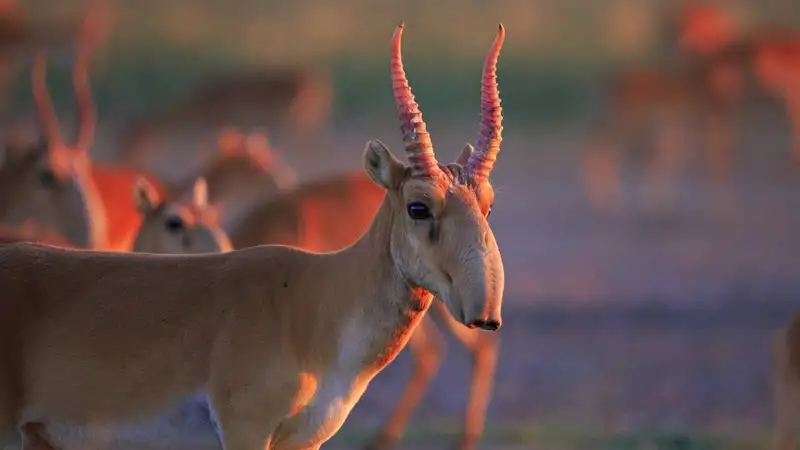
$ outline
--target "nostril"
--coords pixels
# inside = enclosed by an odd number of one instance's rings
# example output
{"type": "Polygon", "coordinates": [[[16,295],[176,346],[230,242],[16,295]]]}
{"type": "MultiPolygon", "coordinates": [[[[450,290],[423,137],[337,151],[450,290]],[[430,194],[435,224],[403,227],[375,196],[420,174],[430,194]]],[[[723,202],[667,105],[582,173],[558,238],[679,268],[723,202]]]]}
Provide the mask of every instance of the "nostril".
{"type": "Polygon", "coordinates": [[[486,327],[486,322],[481,319],[478,319],[468,324],[468,327],[471,329],[479,328],[484,329],[485,325],[486,327]]]}
{"type": "Polygon", "coordinates": [[[494,331],[498,330],[501,326],[501,322],[497,320],[489,320],[483,322],[483,326],[481,328],[484,330],[490,331],[494,331]]]}
{"type": "Polygon", "coordinates": [[[487,331],[495,331],[499,329],[501,325],[500,321],[494,320],[485,320],[479,319],[471,322],[468,326],[471,330],[477,328],[487,331]]]}

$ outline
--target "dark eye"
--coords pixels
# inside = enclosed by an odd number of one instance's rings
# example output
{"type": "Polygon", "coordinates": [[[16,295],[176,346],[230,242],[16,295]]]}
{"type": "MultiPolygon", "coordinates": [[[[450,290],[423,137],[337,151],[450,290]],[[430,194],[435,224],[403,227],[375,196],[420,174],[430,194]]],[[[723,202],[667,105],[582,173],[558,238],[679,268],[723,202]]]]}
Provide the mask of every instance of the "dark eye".
{"type": "Polygon", "coordinates": [[[486,217],[488,218],[491,214],[493,209],[493,205],[490,205],[490,206],[487,212],[486,217]]]}
{"type": "Polygon", "coordinates": [[[165,224],[166,229],[172,233],[176,233],[182,231],[184,227],[184,222],[181,217],[177,216],[171,216],[166,219],[165,224]]]}
{"type": "Polygon", "coordinates": [[[410,218],[414,220],[425,220],[431,217],[430,211],[426,205],[420,202],[412,202],[407,206],[408,213],[410,218]]]}
{"type": "Polygon", "coordinates": [[[39,181],[41,185],[45,187],[50,188],[54,187],[57,183],[57,179],[53,171],[48,169],[43,169],[39,174],[39,181]]]}

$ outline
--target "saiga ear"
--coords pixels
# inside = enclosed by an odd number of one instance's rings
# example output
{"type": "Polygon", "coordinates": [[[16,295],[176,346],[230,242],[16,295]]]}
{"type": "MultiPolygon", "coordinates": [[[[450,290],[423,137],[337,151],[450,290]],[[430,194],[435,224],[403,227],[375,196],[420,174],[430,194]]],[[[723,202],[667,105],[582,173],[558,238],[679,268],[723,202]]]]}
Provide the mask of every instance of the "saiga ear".
{"type": "Polygon", "coordinates": [[[474,147],[467,142],[459,155],[456,160],[456,163],[464,167],[467,163],[470,157],[474,151],[474,147]]]}
{"type": "Polygon", "coordinates": [[[145,214],[155,210],[159,205],[161,200],[155,187],[143,176],[138,176],[134,182],[133,193],[133,201],[140,213],[145,214]]]}
{"type": "Polygon", "coordinates": [[[386,146],[378,140],[371,140],[367,142],[364,155],[364,163],[367,173],[374,182],[388,190],[399,188],[406,174],[406,166],[392,154],[386,146]]]}

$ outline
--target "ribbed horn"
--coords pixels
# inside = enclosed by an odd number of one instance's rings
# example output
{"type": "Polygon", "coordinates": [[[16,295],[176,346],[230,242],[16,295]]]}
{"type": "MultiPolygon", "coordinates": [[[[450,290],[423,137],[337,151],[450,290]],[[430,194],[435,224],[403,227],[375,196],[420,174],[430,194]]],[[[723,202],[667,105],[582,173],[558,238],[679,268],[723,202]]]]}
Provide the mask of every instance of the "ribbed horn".
{"type": "Polygon", "coordinates": [[[401,129],[405,146],[413,176],[434,176],[439,170],[438,164],[435,157],[431,140],[417,103],[411,90],[403,68],[401,45],[404,24],[400,23],[395,30],[392,41],[391,58],[391,75],[394,95],[401,125],[401,129]]]}
{"type": "Polygon", "coordinates": [[[44,49],[39,49],[35,55],[34,63],[31,75],[32,88],[34,101],[39,120],[43,133],[48,145],[57,145],[62,143],[62,139],[59,127],[59,121],[48,90],[46,77],[47,67],[47,56],[44,49]]]}
{"type": "Polygon", "coordinates": [[[480,128],[475,151],[468,161],[467,167],[473,178],[485,178],[489,176],[499,151],[502,138],[502,110],[497,81],[496,69],[499,57],[505,37],[505,31],[503,25],[499,24],[498,33],[486,57],[483,70],[481,86],[481,105],[480,128]]]}

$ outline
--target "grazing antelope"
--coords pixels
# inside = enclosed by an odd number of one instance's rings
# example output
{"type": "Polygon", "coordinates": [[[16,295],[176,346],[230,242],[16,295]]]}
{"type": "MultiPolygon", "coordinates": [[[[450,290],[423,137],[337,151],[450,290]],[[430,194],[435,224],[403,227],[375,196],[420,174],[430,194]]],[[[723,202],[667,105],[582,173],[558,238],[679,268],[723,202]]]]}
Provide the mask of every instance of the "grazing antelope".
{"type": "Polygon", "coordinates": [[[735,27],[731,18],[713,7],[695,2],[685,2],[678,18],[678,47],[688,59],[673,67],[627,69],[620,72],[612,79],[610,93],[610,109],[602,132],[594,138],[583,159],[587,192],[593,205],[601,209],[615,209],[619,207],[619,173],[621,162],[621,145],[635,133],[654,121],[658,122],[656,144],[654,154],[645,174],[645,188],[651,191],[657,201],[667,200],[671,194],[668,184],[670,178],[686,161],[688,143],[684,132],[693,120],[702,125],[707,168],[718,183],[729,177],[736,119],[743,89],[743,61],[749,53],[748,46],[740,42],[731,42],[735,27]]]}
{"type": "Polygon", "coordinates": [[[241,73],[218,77],[196,87],[190,91],[180,100],[157,113],[151,113],[129,126],[121,138],[121,158],[142,167],[148,167],[168,149],[155,144],[158,138],[176,130],[183,129],[196,133],[196,129],[208,129],[231,123],[235,123],[241,126],[266,126],[270,129],[288,129],[298,135],[308,135],[320,129],[329,115],[333,97],[332,81],[327,73],[318,69],[298,68],[288,68],[281,70],[273,70],[241,73]],[[158,155],[154,154],[157,149],[161,151],[158,155]]]}
{"type": "MultiPolygon", "coordinates": [[[[93,249],[123,250],[129,248],[133,234],[138,229],[140,217],[130,198],[130,187],[137,174],[129,168],[116,166],[93,164],[89,153],[94,137],[96,119],[88,76],[90,62],[89,58],[94,46],[94,40],[85,38],[76,43],[73,77],[73,86],[77,106],[78,126],[77,136],[74,144],[67,144],[59,130],[59,123],[46,84],[46,56],[44,50],[37,51],[32,72],[33,96],[43,136],[39,143],[21,151],[7,151],[0,173],[0,217],[11,226],[30,220],[53,229],[76,246],[93,249]]],[[[152,184],[160,185],[151,178],[152,184]]]]}
{"type": "MultiPolygon", "coordinates": [[[[238,222],[245,213],[255,205],[261,204],[278,193],[293,188],[296,184],[297,177],[295,173],[270,146],[266,136],[260,133],[249,133],[245,135],[234,128],[226,127],[220,131],[219,142],[219,155],[201,169],[198,176],[207,180],[209,188],[209,201],[220,213],[223,228],[229,230],[238,222]]],[[[168,190],[185,201],[191,200],[193,193],[193,179],[192,182],[178,182],[168,190]]]]}
{"type": "Polygon", "coordinates": [[[193,187],[193,196],[191,202],[170,201],[160,197],[158,191],[147,179],[142,177],[136,180],[133,194],[134,200],[142,216],[140,228],[133,241],[132,251],[138,252],[182,254],[225,252],[233,250],[228,237],[219,225],[217,211],[208,203],[208,183],[203,177],[197,179],[193,187]]]}
{"type": "Polygon", "coordinates": [[[487,219],[495,195],[489,177],[501,145],[502,119],[495,69],[504,38],[502,24],[483,68],[480,129],[476,149],[465,164],[438,164],[424,121],[405,77],[401,55],[402,23],[394,33],[391,56],[391,76],[409,165],[402,164],[379,140],[368,141],[364,156],[365,170],[387,193],[368,231],[350,246],[333,253],[313,253],[286,246],[259,246],[220,254],[166,255],[80,251],[22,243],[0,247],[0,309],[0,437],[19,431],[27,447],[51,448],[60,439],[48,431],[48,425],[112,425],[144,419],[188,396],[206,392],[224,450],[316,450],[338,430],[372,378],[398,355],[436,295],[459,322],[473,328],[500,329],[504,273],[501,255],[487,219]]]}
{"type": "Polygon", "coordinates": [[[800,32],[768,26],[759,28],[744,34],[738,32],[738,28],[729,14],[712,5],[699,3],[689,7],[683,17],[680,40],[681,46],[689,56],[702,59],[708,54],[726,52],[736,56],[729,62],[741,72],[746,68],[752,69],[760,88],[785,103],[791,132],[791,140],[789,158],[794,168],[800,169],[800,80],[800,32]]]}
{"type": "Polygon", "coordinates": [[[774,342],[773,367],[773,382],[775,409],[775,425],[773,445],[774,450],[795,450],[797,442],[797,434],[800,429],[800,313],[795,313],[787,329],[780,332],[774,342]]]}

